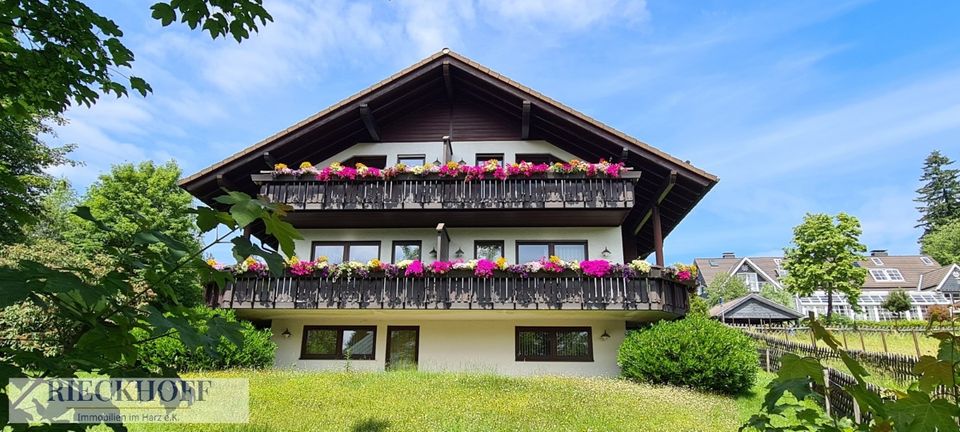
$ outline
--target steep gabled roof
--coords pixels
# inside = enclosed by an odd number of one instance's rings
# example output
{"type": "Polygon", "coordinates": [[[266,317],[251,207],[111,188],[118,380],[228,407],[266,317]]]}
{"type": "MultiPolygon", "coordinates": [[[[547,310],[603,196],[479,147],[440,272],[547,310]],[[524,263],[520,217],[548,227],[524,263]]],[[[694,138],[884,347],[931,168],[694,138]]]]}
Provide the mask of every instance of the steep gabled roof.
{"type": "Polygon", "coordinates": [[[932,289],[939,288],[947,277],[954,271],[960,271],[960,267],[956,264],[950,264],[922,274],[918,286],[920,290],[932,289]]]}
{"type": "MultiPolygon", "coordinates": [[[[618,158],[625,152],[627,165],[643,172],[636,188],[641,207],[646,206],[642,199],[656,199],[669,183],[669,193],[661,202],[660,211],[664,235],[668,234],[718,181],[717,177],[566,106],[528,87],[522,85],[460,54],[445,49],[437,53],[219,162],[181,180],[179,185],[209,205],[222,187],[256,193],[256,188],[249,176],[265,168],[264,152],[281,162],[294,163],[323,160],[359,142],[377,141],[362,119],[365,114],[384,124],[404,121],[406,114],[428,106],[450,109],[452,131],[456,110],[465,103],[480,106],[507,122],[515,122],[517,139],[521,138],[521,118],[524,126],[523,139],[543,139],[581,158],[591,160],[618,158]]],[[[652,250],[652,228],[642,214],[628,216],[629,222],[639,226],[636,236],[640,255],[644,255],[652,250]]],[[[452,141],[471,140],[453,131],[452,141]]],[[[429,140],[440,142],[441,133],[429,140]]]]}
{"type": "Polygon", "coordinates": [[[714,278],[721,274],[733,275],[741,265],[746,264],[755,270],[763,277],[771,282],[776,286],[782,288],[780,281],[780,276],[777,272],[776,260],[781,258],[775,257],[737,257],[733,258],[697,258],[693,261],[697,266],[700,274],[703,278],[705,284],[709,284],[714,278]]]}

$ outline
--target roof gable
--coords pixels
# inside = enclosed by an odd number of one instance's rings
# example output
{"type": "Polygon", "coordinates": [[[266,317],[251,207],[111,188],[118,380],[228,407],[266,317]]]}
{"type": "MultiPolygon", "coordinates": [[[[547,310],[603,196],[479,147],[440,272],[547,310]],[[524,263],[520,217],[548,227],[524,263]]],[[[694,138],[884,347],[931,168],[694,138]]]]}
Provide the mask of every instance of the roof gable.
{"type": "Polygon", "coordinates": [[[723,304],[717,305],[710,309],[710,313],[711,317],[732,316],[743,310],[752,306],[759,309],[767,311],[763,316],[739,316],[739,318],[772,318],[775,314],[777,318],[794,319],[802,318],[802,315],[794,309],[781,305],[758,294],[752,293],[723,304]]]}

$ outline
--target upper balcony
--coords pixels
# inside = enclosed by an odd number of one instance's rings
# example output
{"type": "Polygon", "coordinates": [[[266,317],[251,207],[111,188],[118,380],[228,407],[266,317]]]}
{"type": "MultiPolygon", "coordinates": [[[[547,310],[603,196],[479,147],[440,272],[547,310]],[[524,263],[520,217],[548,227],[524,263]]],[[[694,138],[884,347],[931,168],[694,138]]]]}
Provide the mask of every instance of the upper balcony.
{"type": "Polygon", "coordinates": [[[468,181],[461,177],[399,175],[389,179],[317,180],[311,177],[300,177],[263,172],[252,176],[259,187],[259,194],[273,201],[287,204],[297,211],[290,213],[290,221],[301,228],[324,227],[362,227],[381,226],[391,214],[401,217],[390,219],[390,227],[431,227],[441,222],[457,226],[618,226],[635,204],[635,185],[641,173],[627,171],[616,177],[594,177],[546,173],[527,177],[473,179],[468,181]]]}

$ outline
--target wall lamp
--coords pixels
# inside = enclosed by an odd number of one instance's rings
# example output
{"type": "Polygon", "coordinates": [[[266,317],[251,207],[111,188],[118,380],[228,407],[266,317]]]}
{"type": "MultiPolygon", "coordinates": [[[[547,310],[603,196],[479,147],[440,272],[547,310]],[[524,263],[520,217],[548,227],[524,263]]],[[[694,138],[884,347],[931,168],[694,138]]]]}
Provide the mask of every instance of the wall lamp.
{"type": "Polygon", "coordinates": [[[606,341],[611,337],[605,329],[603,333],[600,337],[600,340],[602,341],[606,341]]]}
{"type": "Polygon", "coordinates": [[[290,338],[292,334],[287,327],[281,334],[284,338],[290,338]]]}

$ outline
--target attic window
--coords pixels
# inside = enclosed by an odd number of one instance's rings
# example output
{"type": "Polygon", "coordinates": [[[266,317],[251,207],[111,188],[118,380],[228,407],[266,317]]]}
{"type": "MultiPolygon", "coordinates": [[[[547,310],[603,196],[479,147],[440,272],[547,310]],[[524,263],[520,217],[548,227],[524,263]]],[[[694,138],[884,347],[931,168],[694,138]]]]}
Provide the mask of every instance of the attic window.
{"type": "Polygon", "coordinates": [[[778,258],[774,258],[774,260],[773,260],[777,269],[781,269],[782,267],[782,259],[778,258]]]}
{"type": "Polygon", "coordinates": [[[920,258],[924,265],[930,266],[934,265],[934,261],[930,258],[925,256],[920,258]]]}
{"type": "Polygon", "coordinates": [[[903,281],[905,280],[902,275],[898,269],[870,269],[870,273],[874,280],[878,282],[892,282],[903,281]]]}
{"type": "Polygon", "coordinates": [[[719,265],[719,263],[715,260],[709,260],[709,266],[712,267],[718,267],[719,265]]]}
{"type": "Polygon", "coordinates": [[[872,261],[874,265],[878,265],[880,266],[884,265],[883,261],[880,258],[876,257],[872,257],[871,260],[872,261]]]}

